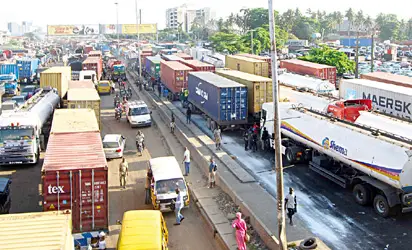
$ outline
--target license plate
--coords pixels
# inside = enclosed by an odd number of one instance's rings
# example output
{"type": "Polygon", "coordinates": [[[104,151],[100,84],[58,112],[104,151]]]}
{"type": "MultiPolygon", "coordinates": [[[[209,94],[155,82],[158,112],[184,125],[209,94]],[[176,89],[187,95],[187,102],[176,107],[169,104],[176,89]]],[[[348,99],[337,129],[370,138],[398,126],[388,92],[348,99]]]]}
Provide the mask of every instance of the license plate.
{"type": "Polygon", "coordinates": [[[24,162],[21,161],[17,161],[19,162],[9,162],[9,164],[22,164],[24,162]]]}

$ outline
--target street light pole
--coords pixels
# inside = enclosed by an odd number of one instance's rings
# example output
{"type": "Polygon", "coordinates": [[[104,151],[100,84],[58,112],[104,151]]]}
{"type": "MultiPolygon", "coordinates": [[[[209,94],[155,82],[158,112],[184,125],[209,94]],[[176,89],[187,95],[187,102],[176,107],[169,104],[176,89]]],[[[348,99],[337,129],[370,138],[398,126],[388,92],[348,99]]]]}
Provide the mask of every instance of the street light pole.
{"type": "Polygon", "coordinates": [[[137,41],[138,45],[137,50],[138,57],[139,71],[139,80],[141,79],[142,71],[141,59],[140,46],[140,42],[139,25],[138,9],[137,6],[137,0],[135,0],[135,7],[136,19],[136,23],[137,41]]]}
{"type": "Polygon", "coordinates": [[[120,46],[119,30],[119,21],[118,16],[119,18],[118,11],[118,2],[115,2],[116,8],[116,18],[117,26],[116,24],[117,38],[117,53],[119,57],[120,54],[120,50],[119,52],[120,46]]]}
{"type": "Polygon", "coordinates": [[[269,21],[270,37],[271,41],[272,79],[273,100],[274,122],[274,140],[275,160],[275,164],[277,192],[277,214],[278,230],[279,250],[287,250],[287,244],[285,226],[285,206],[284,202],[283,179],[283,170],[281,148],[281,139],[280,126],[281,124],[279,114],[279,104],[278,85],[276,44],[275,31],[275,25],[273,4],[272,0],[268,0],[269,21]]]}

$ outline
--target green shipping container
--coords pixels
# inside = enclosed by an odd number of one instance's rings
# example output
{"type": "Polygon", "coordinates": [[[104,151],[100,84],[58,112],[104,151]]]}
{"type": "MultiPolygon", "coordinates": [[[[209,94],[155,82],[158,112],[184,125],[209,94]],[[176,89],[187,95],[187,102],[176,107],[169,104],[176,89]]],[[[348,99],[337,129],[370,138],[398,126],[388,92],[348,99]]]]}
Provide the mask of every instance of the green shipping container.
{"type": "Polygon", "coordinates": [[[156,56],[152,57],[146,57],[146,72],[148,72],[150,76],[155,77],[155,78],[160,77],[160,62],[162,61],[160,57],[156,56]]]}

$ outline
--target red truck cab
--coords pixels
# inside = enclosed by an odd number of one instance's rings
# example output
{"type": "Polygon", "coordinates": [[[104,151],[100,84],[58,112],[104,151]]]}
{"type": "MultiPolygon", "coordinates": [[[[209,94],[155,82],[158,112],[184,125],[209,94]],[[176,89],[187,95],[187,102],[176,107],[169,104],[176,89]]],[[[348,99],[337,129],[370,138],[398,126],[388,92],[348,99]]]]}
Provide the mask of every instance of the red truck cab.
{"type": "Polygon", "coordinates": [[[348,121],[354,123],[360,115],[359,111],[368,111],[372,109],[372,101],[367,99],[357,99],[359,100],[354,100],[338,101],[334,103],[328,105],[327,112],[328,113],[339,119],[348,121]]]}

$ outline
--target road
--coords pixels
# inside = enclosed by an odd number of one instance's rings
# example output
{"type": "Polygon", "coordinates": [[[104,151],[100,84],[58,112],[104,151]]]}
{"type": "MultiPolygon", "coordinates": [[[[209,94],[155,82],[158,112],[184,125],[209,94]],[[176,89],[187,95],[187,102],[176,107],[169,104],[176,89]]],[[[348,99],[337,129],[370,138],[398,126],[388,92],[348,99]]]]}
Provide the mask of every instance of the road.
{"type": "MultiPolygon", "coordinates": [[[[137,129],[131,129],[124,118],[119,122],[114,120],[113,105],[113,100],[112,96],[101,96],[102,118],[102,136],[109,133],[120,133],[128,138],[125,153],[125,157],[129,163],[129,174],[127,182],[127,187],[124,191],[119,189],[118,167],[121,160],[117,159],[108,161],[109,169],[109,227],[110,233],[107,240],[108,248],[115,249],[120,228],[116,223],[117,220],[121,220],[124,212],[129,210],[142,209],[152,209],[150,205],[144,205],[144,183],[148,159],[152,157],[158,157],[171,155],[171,151],[166,144],[164,138],[156,124],[150,127],[141,129],[145,135],[145,140],[146,148],[142,157],[137,155],[134,140],[137,129]]],[[[40,203],[42,199],[40,187],[42,159],[39,163],[33,166],[20,166],[14,165],[10,167],[0,167],[0,176],[12,177],[13,181],[11,188],[12,202],[11,213],[36,212],[43,211],[40,203]]],[[[169,249],[176,250],[190,250],[194,249],[201,250],[220,249],[215,244],[213,238],[207,236],[211,234],[206,232],[206,228],[196,205],[192,203],[189,208],[182,210],[186,220],[179,226],[174,226],[175,218],[174,213],[164,213],[165,218],[169,233],[169,249]]],[[[153,116],[156,117],[156,110],[153,110],[153,116]]],[[[44,152],[41,157],[43,160],[44,152]]]]}

